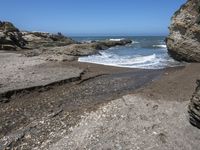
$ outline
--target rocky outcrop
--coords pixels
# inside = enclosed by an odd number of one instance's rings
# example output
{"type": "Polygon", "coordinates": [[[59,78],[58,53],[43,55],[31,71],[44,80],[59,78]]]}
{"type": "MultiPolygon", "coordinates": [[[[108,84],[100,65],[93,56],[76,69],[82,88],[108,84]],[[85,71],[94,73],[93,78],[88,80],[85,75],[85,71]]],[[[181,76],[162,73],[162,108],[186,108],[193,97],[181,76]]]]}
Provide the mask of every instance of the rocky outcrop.
{"type": "Polygon", "coordinates": [[[200,128],[200,80],[198,80],[197,83],[198,86],[197,86],[196,90],[191,99],[189,106],[189,107],[190,123],[195,126],[199,128],[200,128]]]}
{"type": "Polygon", "coordinates": [[[21,32],[11,23],[9,22],[1,22],[0,20],[0,50],[15,50],[19,49],[24,48],[25,44],[27,43],[26,40],[23,39],[22,36],[21,32]]]}
{"type": "Polygon", "coordinates": [[[30,49],[35,49],[45,47],[46,47],[65,46],[71,44],[79,43],[70,38],[66,37],[60,33],[56,34],[52,34],[43,32],[22,32],[11,23],[9,22],[0,22],[0,50],[17,50],[25,48],[30,49]]]}
{"type": "Polygon", "coordinates": [[[66,48],[65,53],[70,54],[68,55],[81,56],[85,56],[98,53],[99,50],[105,50],[111,47],[117,46],[121,46],[132,43],[132,42],[133,41],[129,40],[124,39],[124,40],[117,41],[113,41],[107,40],[98,42],[94,42],[86,44],[77,44],[71,45],[67,47],[66,48]]]}
{"type": "Polygon", "coordinates": [[[22,36],[26,41],[27,39],[28,43],[27,47],[29,47],[31,49],[39,48],[44,47],[50,47],[61,46],[65,46],[70,44],[74,44],[77,43],[76,41],[72,40],[72,39],[65,36],[60,33],[56,34],[52,34],[44,32],[22,32],[22,36]]]}
{"type": "Polygon", "coordinates": [[[25,52],[24,55],[30,57],[41,55],[44,55],[53,56],[54,58],[63,57],[63,56],[69,58],[69,56],[76,56],[74,57],[82,56],[86,56],[94,54],[96,54],[100,51],[98,50],[105,50],[111,47],[118,46],[120,46],[132,43],[132,41],[127,39],[122,39],[124,40],[116,41],[112,41],[108,40],[102,41],[97,41],[90,43],[84,43],[72,44],[65,46],[46,47],[30,51],[25,52]]]}
{"type": "Polygon", "coordinates": [[[69,60],[74,60],[75,57],[81,56],[85,56],[98,53],[99,50],[103,50],[116,46],[120,46],[128,44],[132,42],[133,41],[125,39],[117,40],[116,40],[93,41],[89,43],[81,43],[74,40],[61,34],[62,33],[54,34],[43,32],[33,32],[23,31],[23,32],[16,28],[12,23],[8,22],[0,22],[0,49],[3,50],[18,50],[23,48],[27,50],[22,52],[25,56],[29,57],[41,55],[47,57],[47,60],[56,60],[60,61],[60,60],[64,61],[69,60]]]}
{"type": "Polygon", "coordinates": [[[181,61],[196,62],[200,62],[200,1],[198,0],[189,0],[185,3],[187,4],[182,5],[180,9],[176,12],[172,18],[172,22],[170,28],[170,33],[166,40],[167,45],[169,53],[172,57],[176,59],[181,61]]]}

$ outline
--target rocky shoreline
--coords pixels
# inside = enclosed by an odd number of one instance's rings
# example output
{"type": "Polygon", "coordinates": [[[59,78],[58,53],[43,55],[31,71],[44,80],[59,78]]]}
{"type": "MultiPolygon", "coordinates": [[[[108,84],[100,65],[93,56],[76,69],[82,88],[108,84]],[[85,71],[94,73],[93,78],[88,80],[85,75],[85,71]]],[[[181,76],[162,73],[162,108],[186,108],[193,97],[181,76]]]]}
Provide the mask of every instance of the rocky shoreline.
{"type": "Polygon", "coordinates": [[[75,41],[70,38],[64,36],[60,33],[56,34],[53,34],[41,32],[29,32],[21,31],[17,28],[10,22],[0,22],[0,55],[1,73],[0,102],[7,102],[10,97],[15,94],[24,90],[29,90],[41,87],[45,87],[49,85],[56,84],[62,82],[79,78],[84,71],[77,68],[65,67],[60,67],[60,63],[67,61],[75,61],[80,56],[85,56],[93,54],[98,53],[98,51],[107,49],[111,47],[128,44],[133,41],[127,39],[116,41],[107,40],[103,41],[94,41],[90,43],[82,43],[75,41]],[[63,71],[59,72],[60,68],[63,71]]]}
{"type": "Polygon", "coordinates": [[[35,89],[33,92],[25,91],[12,96],[9,102],[0,105],[1,110],[0,113],[0,121],[4,122],[1,126],[1,140],[1,144],[10,148],[17,147],[20,149],[28,149],[32,148],[41,149],[46,148],[59,139],[65,134],[70,133],[70,128],[77,124],[80,120],[82,115],[86,112],[94,111],[99,107],[115,98],[119,97],[132,91],[150,82],[160,75],[163,71],[153,71],[141,70],[125,69],[87,64],[77,64],[77,62],[73,62],[69,63],[65,62],[64,66],[68,65],[73,67],[78,66],[84,69],[88,68],[89,70],[83,74],[80,80],[66,84],[60,84],[41,89],[35,89]],[[12,124],[8,123],[12,120],[12,124]]]}
{"type": "MultiPolygon", "coordinates": [[[[89,148],[95,146],[99,138],[102,144],[101,148],[105,147],[105,141],[100,139],[105,139],[112,135],[115,142],[108,147],[115,147],[117,140],[115,134],[115,127],[106,123],[112,123],[114,118],[122,123],[127,120],[127,125],[130,117],[126,117],[127,110],[135,116],[141,124],[137,128],[138,133],[133,134],[133,130],[126,125],[118,128],[131,131],[131,135],[123,134],[122,135],[120,145],[125,148],[126,146],[134,146],[135,142],[130,145],[121,143],[126,138],[133,139],[132,135],[142,135],[143,130],[146,129],[145,136],[153,136],[154,142],[148,144],[148,146],[153,146],[157,145],[161,146],[166,145],[170,148],[180,148],[176,142],[183,143],[181,148],[186,149],[188,145],[194,149],[198,147],[198,140],[193,140],[195,143],[185,142],[186,135],[192,140],[200,135],[200,131],[189,125],[187,117],[187,110],[188,100],[192,95],[195,88],[195,80],[200,77],[199,68],[199,64],[189,64],[185,67],[167,69],[163,70],[148,70],[121,68],[104,66],[85,63],[78,63],[76,60],[71,62],[62,62],[62,68],[67,67],[78,68],[85,71],[78,80],[71,82],[35,89],[31,91],[23,91],[12,96],[7,103],[0,103],[0,122],[3,122],[0,127],[0,141],[1,149],[5,148],[32,149],[71,149],[83,147],[89,148]],[[79,137],[84,137],[84,144],[76,144],[75,138],[79,142],[79,137]],[[110,128],[114,129],[108,132],[104,132],[97,129],[110,128]],[[102,127],[96,127],[100,120],[103,121],[102,127]],[[91,141],[90,136],[100,136],[91,141]],[[86,128],[85,123],[92,125],[90,128],[86,128]],[[140,107],[149,111],[141,111],[140,107]],[[159,119],[163,121],[163,125],[159,123],[159,119]],[[108,120],[104,120],[104,115],[106,115],[108,120]],[[176,132],[179,127],[178,134],[172,134],[176,132]],[[178,119],[183,122],[177,123],[178,119]],[[178,137],[181,133],[183,138],[178,137]],[[151,117],[148,120],[148,113],[151,117]],[[91,134],[85,135],[88,131],[91,134]],[[167,117],[167,121],[162,119],[167,117]],[[170,125],[175,123],[177,126],[170,125]],[[95,128],[95,133],[93,132],[93,128],[95,128]],[[183,88],[186,83],[187,87],[183,88]],[[117,112],[121,112],[119,116],[117,112]],[[97,121],[95,118],[101,119],[97,121]],[[153,132],[157,132],[154,136],[153,132]],[[175,143],[170,143],[175,140],[175,143]],[[128,94],[130,96],[123,96],[128,94]]],[[[148,138],[143,138],[142,141],[148,141],[148,138]]],[[[142,147],[146,145],[139,145],[142,147]]],[[[160,149],[155,147],[153,149],[160,149]]]]}
{"type": "MultiPolygon", "coordinates": [[[[113,40],[95,41],[88,43],[81,43],[64,36],[60,33],[56,34],[37,32],[20,31],[11,22],[0,22],[0,132],[0,150],[9,149],[50,149],[54,150],[77,149],[150,149],[155,150],[166,149],[199,150],[200,124],[200,84],[199,79],[195,88],[195,81],[200,78],[200,63],[189,63],[182,67],[171,68],[158,70],[153,70],[122,68],[105,66],[86,63],[79,63],[76,59],[80,56],[85,56],[98,53],[111,47],[129,44],[133,41],[126,39],[114,41],[113,40]]],[[[191,62],[200,62],[199,31],[199,0],[189,0],[173,16],[170,28],[170,34],[166,40],[167,45],[170,55],[177,60],[191,62]]]]}
{"type": "Polygon", "coordinates": [[[0,50],[5,50],[16,51],[19,53],[23,53],[25,56],[30,57],[42,55],[43,58],[44,56],[47,60],[62,61],[70,61],[75,59],[79,56],[85,56],[98,53],[98,51],[103,50],[105,50],[111,47],[118,46],[120,46],[132,43],[132,41],[127,39],[123,39],[118,41],[107,40],[101,41],[93,41],[90,43],[82,43],[75,41],[70,38],[65,36],[60,33],[56,34],[53,34],[41,32],[33,32],[21,31],[12,24],[13,23],[7,22],[0,22],[0,50]]]}
{"type": "MultiPolygon", "coordinates": [[[[98,53],[98,51],[107,49],[114,46],[126,45],[133,41],[127,39],[116,41],[107,40],[103,41],[94,41],[90,43],[81,43],[64,36],[60,33],[54,34],[39,32],[33,32],[21,31],[15,27],[11,22],[0,22],[0,91],[0,114],[1,118],[0,131],[0,149],[9,149],[18,148],[22,149],[21,144],[27,143],[22,141],[26,140],[26,135],[30,132],[32,132],[32,128],[39,127],[41,119],[38,118],[44,117],[44,120],[50,123],[54,123],[52,119],[62,112],[73,114],[71,116],[67,117],[66,122],[70,117],[74,116],[74,121],[72,120],[69,124],[75,124],[79,118],[77,114],[81,114],[85,106],[78,107],[82,104],[81,100],[72,104],[60,100],[66,91],[65,97],[72,97],[73,102],[75,99],[71,93],[79,89],[79,93],[76,95],[82,94],[79,98],[84,98],[83,87],[86,90],[90,90],[88,86],[81,86],[90,80],[106,75],[105,71],[99,72],[97,66],[97,71],[93,71],[91,75],[87,71],[91,68],[86,65],[82,67],[77,61],[77,57],[98,53]],[[54,93],[48,102],[48,95],[45,99],[41,97],[40,93],[50,95],[50,89],[54,89],[54,93]],[[68,103],[70,107],[63,110],[60,105],[66,104],[68,103]],[[76,105],[76,113],[71,112],[71,107],[74,107],[76,105]],[[67,87],[74,90],[63,90],[67,87]],[[63,94],[59,92],[58,89],[62,90],[63,94]],[[31,100],[34,96],[37,99],[31,100]]],[[[30,139],[26,142],[30,143],[25,149],[31,149],[40,145],[39,143],[35,143],[35,140],[43,141],[48,139],[46,134],[40,138],[30,139]]],[[[33,136],[39,137],[39,133],[46,132],[48,127],[46,123],[32,135],[33,136]]],[[[90,103],[84,102],[89,105],[93,104],[92,99],[96,96],[96,91],[90,99],[90,103]]],[[[52,124],[51,133],[55,128],[60,129],[63,125],[57,126],[52,124]]],[[[116,86],[119,90],[127,87],[125,86],[116,86]]],[[[108,95],[104,100],[110,99],[113,96],[108,95]]],[[[150,77],[144,81],[148,82],[150,77]]],[[[120,68],[118,70],[123,73],[120,68]]],[[[91,85],[95,87],[95,83],[91,85]]],[[[144,83],[142,81],[139,85],[144,83]]],[[[86,95],[87,98],[91,97],[86,95]]],[[[70,128],[73,125],[69,125],[70,128]]]]}

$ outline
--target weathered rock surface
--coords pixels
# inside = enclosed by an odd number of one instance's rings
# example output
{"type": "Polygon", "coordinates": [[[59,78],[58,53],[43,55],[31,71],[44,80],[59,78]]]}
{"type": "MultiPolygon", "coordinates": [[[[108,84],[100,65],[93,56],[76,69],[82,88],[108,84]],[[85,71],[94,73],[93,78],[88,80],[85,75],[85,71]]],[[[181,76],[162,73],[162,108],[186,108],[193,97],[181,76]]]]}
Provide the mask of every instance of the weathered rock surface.
{"type": "MultiPolygon", "coordinates": [[[[200,62],[200,1],[198,0],[189,0],[185,3],[187,4],[182,5],[180,9],[176,12],[172,18],[172,22],[170,28],[170,34],[167,38],[166,41],[169,53],[172,57],[176,59],[181,61],[196,62],[200,62]]],[[[200,128],[200,82],[198,79],[197,83],[198,85],[195,92],[192,97],[189,106],[190,123],[199,128],[200,128]]]]}
{"type": "Polygon", "coordinates": [[[42,55],[42,57],[46,57],[48,59],[46,60],[57,61],[64,61],[69,60],[69,61],[73,60],[79,56],[85,56],[98,53],[99,50],[103,50],[116,46],[120,46],[128,44],[132,42],[133,41],[125,39],[114,41],[110,40],[100,41],[93,41],[90,43],[81,43],[74,40],[61,34],[62,33],[54,34],[43,32],[32,32],[24,31],[22,32],[13,25],[12,23],[8,22],[0,22],[0,49],[3,50],[16,50],[24,48],[27,51],[23,51],[23,54],[28,57],[30,57],[42,55]]]}
{"type": "Polygon", "coordinates": [[[67,46],[66,45],[78,43],[70,38],[67,37],[62,35],[61,33],[55,34],[48,33],[42,32],[28,32],[24,31],[22,32],[11,23],[9,22],[0,22],[0,49],[3,50],[19,50],[23,48],[34,49],[44,47],[67,46]]]}
{"type": "Polygon", "coordinates": [[[199,128],[200,128],[200,80],[197,80],[197,85],[198,85],[195,92],[192,97],[189,105],[190,122],[190,123],[199,128]]]}
{"type": "Polygon", "coordinates": [[[76,60],[79,56],[86,56],[94,54],[96,54],[100,51],[98,50],[104,50],[109,48],[115,46],[125,45],[130,43],[133,41],[124,39],[125,40],[117,41],[113,41],[107,40],[98,42],[86,43],[72,44],[65,46],[59,46],[45,47],[41,47],[37,49],[33,49],[29,50],[23,52],[24,56],[29,57],[33,57],[37,56],[43,59],[43,60],[59,62],[68,61],[72,61],[76,60]]]}
{"type": "Polygon", "coordinates": [[[72,40],[72,39],[62,35],[61,33],[56,34],[52,34],[43,32],[22,32],[22,36],[24,39],[28,41],[28,43],[27,47],[29,47],[31,49],[39,48],[44,47],[50,47],[61,46],[65,46],[70,44],[74,44],[77,43],[76,41],[72,40]]]}
{"type": "Polygon", "coordinates": [[[102,41],[97,42],[87,43],[71,44],[66,46],[62,46],[46,47],[42,47],[44,48],[37,49],[30,51],[25,52],[24,55],[29,57],[41,55],[47,55],[55,57],[62,57],[77,56],[75,57],[81,56],[85,56],[94,54],[98,53],[99,50],[103,50],[107,49],[111,47],[118,46],[126,45],[127,44],[132,43],[132,41],[127,39],[123,39],[125,40],[116,41],[112,41],[108,40],[102,41]]]}
{"type": "Polygon", "coordinates": [[[180,9],[176,12],[172,18],[172,22],[170,28],[170,35],[167,37],[166,41],[169,53],[172,57],[178,60],[192,62],[200,62],[200,1],[198,0],[188,0],[186,4],[182,5],[180,9]]]}
{"type": "Polygon", "coordinates": [[[0,20],[0,50],[15,50],[19,49],[24,48],[25,44],[27,43],[26,40],[23,39],[22,36],[21,32],[11,23],[9,22],[1,22],[0,20]]]}

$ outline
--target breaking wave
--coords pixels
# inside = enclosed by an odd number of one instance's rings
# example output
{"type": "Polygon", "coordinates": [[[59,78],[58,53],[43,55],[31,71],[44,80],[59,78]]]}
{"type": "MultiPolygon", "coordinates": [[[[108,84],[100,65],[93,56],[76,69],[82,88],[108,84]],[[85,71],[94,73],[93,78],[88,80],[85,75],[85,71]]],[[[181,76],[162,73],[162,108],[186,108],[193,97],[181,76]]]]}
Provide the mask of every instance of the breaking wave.
{"type": "Polygon", "coordinates": [[[111,41],[121,41],[125,39],[123,38],[119,39],[108,39],[111,41]]]}
{"type": "Polygon", "coordinates": [[[98,64],[111,66],[122,67],[133,68],[152,69],[161,69],[167,67],[171,67],[178,66],[178,63],[174,63],[176,62],[171,58],[166,55],[167,56],[160,56],[155,54],[144,56],[120,56],[106,52],[100,52],[100,55],[94,55],[83,57],[81,57],[77,60],[80,62],[84,62],[98,64]]]}
{"type": "Polygon", "coordinates": [[[154,48],[167,48],[167,46],[165,45],[153,45],[154,48]]]}
{"type": "MultiPolygon", "coordinates": [[[[184,65],[181,63],[176,61],[168,55],[167,46],[166,46],[164,41],[164,37],[133,37],[129,37],[132,41],[132,43],[125,46],[116,46],[104,51],[100,51],[100,53],[95,55],[81,57],[77,60],[80,62],[84,62],[98,64],[111,66],[122,67],[134,68],[151,69],[163,69],[163,68],[180,66],[184,65]]],[[[119,41],[124,39],[125,38],[117,37],[119,38],[111,37],[109,38],[105,37],[105,39],[109,39],[111,41],[119,41]]]]}

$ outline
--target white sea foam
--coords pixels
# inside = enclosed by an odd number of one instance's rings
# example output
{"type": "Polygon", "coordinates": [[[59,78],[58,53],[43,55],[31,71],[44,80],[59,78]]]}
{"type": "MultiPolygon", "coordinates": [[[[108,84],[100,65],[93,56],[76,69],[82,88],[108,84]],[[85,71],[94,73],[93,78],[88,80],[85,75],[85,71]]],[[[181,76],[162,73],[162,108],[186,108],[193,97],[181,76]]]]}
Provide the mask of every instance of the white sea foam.
{"type": "MultiPolygon", "coordinates": [[[[110,66],[123,67],[132,68],[153,69],[162,69],[168,67],[173,67],[183,65],[181,64],[170,57],[167,52],[166,45],[164,45],[164,42],[158,42],[158,44],[152,45],[145,41],[141,41],[136,39],[136,41],[134,40],[133,39],[132,44],[127,44],[129,45],[123,46],[113,47],[109,49],[104,51],[100,51],[100,54],[88,56],[81,57],[77,60],[80,62],[84,62],[98,64],[110,66]],[[152,49],[152,47],[156,48],[157,49],[152,49]],[[150,45],[147,48],[146,45],[150,45]],[[140,44],[135,44],[135,43],[139,43],[140,44]]],[[[121,39],[109,39],[112,41],[119,41],[123,39],[121,39]]]]}
{"type": "Polygon", "coordinates": [[[125,39],[123,38],[119,39],[108,39],[111,41],[121,41],[125,39]]]}
{"type": "Polygon", "coordinates": [[[158,57],[154,54],[146,56],[137,56],[133,57],[129,56],[124,57],[113,54],[106,52],[101,52],[101,54],[99,55],[93,55],[84,57],[80,57],[78,60],[79,62],[83,62],[99,64],[104,65],[122,67],[135,68],[152,69],[161,69],[167,67],[166,65],[165,65],[167,61],[171,62],[175,61],[172,59],[166,60],[166,58],[158,57]]]}
{"type": "Polygon", "coordinates": [[[123,59],[120,63],[119,61],[119,65],[133,65],[145,63],[153,61],[156,57],[156,56],[154,53],[153,55],[145,56],[140,56],[133,58],[129,58],[123,59]]]}
{"type": "Polygon", "coordinates": [[[136,44],[140,43],[140,42],[132,40],[133,45],[134,44],[136,44]]]}
{"type": "Polygon", "coordinates": [[[84,43],[91,43],[93,41],[91,40],[84,40],[80,42],[84,43]]]}
{"type": "Polygon", "coordinates": [[[163,44],[161,45],[153,45],[154,48],[167,48],[167,46],[163,44]]]}

